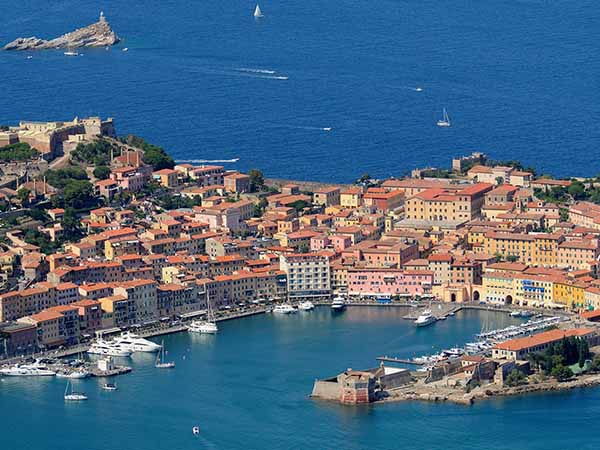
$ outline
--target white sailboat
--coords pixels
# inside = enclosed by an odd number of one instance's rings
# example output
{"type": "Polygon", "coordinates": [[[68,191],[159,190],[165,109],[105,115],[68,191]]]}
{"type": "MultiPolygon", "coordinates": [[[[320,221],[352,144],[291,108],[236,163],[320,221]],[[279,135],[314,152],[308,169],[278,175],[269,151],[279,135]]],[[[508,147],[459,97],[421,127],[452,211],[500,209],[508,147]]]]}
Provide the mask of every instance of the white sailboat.
{"type": "Polygon", "coordinates": [[[255,18],[260,18],[264,17],[261,10],[259,5],[257,4],[253,15],[254,15],[255,18]]]}
{"type": "Polygon", "coordinates": [[[442,119],[437,121],[437,126],[440,127],[450,127],[451,125],[451,123],[447,112],[445,108],[443,108],[443,117],[442,119]]]}
{"type": "Polygon", "coordinates": [[[74,391],[72,387],[72,384],[68,380],[66,387],[64,395],[64,400],[67,401],[84,401],[88,399],[88,397],[83,393],[79,393],[74,391]],[[71,390],[69,394],[69,387],[71,384],[71,390]]]}
{"type": "Polygon", "coordinates": [[[165,353],[164,340],[161,344],[161,350],[157,355],[155,366],[157,368],[163,369],[168,368],[174,368],[175,366],[175,362],[166,362],[165,359],[165,353]]]}
{"type": "Polygon", "coordinates": [[[208,289],[207,291],[207,320],[203,322],[199,321],[193,321],[188,329],[189,331],[204,334],[216,334],[218,331],[218,327],[214,315],[211,304],[208,289]]]}

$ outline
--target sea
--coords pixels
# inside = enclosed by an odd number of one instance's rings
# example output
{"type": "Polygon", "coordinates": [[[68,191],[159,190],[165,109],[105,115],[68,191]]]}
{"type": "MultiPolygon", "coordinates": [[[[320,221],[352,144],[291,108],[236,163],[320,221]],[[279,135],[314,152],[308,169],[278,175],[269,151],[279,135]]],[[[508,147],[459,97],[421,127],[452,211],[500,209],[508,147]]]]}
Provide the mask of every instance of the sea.
{"type": "Polygon", "coordinates": [[[542,172],[558,176],[593,176],[600,172],[597,162],[599,143],[600,4],[595,0],[420,0],[258,1],[265,16],[257,21],[252,15],[257,0],[213,1],[165,0],[2,0],[1,44],[22,36],[50,38],[97,20],[101,9],[123,42],[110,49],[83,50],[81,57],[65,57],[62,51],[0,52],[0,124],[17,124],[19,120],[64,120],[92,115],[114,116],[119,135],[133,133],[167,149],[176,159],[203,161],[239,159],[236,163],[225,163],[227,169],[261,168],[266,176],[345,183],[367,173],[374,177],[402,176],[415,167],[449,167],[451,158],[481,150],[495,160],[518,159],[542,172]],[[453,124],[449,129],[435,126],[445,107],[453,124]]]}
{"type": "Polygon", "coordinates": [[[123,363],[132,365],[134,372],[115,378],[119,390],[113,392],[101,391],[102,379],[74,380],[75,390],[86,392],[88,402],[64,403],[65,379],[2,378],[0,382],[0,448],[63,450],[76,449],[99,450],[286,449],[317,449],[382,450],[406,448],[452,450],[466,449],[507,450],[522,449],[561,450],[567,448],[598,449],[600,438],[593,430],[600,411],[600,388],[481,401],[471,406],[418,402],[407,402],[378,405],[345,406],[309,398],[314,380],[335,375],[348,368],[361,369],[376,367],[376,356],[392,355],[404,358],[435,352],[470,341],[482,328],[503,327],[520,322],[505,313],[467,310],[425,328],[418,328],[403,318],[408,309],[393,307],[352,307],[339,314],[321,306],[314,311],[287,316],[267,314],[219,323],[219,334],[212,336],[181,333],[153,339],[164,343],[167,353],[166,359],[176,362],[175,370],[154,369],[154,355],[136,353],[132,359],[123,363]],[[197,425],[201,433],[195,436],[191,429],[197,425]]]}

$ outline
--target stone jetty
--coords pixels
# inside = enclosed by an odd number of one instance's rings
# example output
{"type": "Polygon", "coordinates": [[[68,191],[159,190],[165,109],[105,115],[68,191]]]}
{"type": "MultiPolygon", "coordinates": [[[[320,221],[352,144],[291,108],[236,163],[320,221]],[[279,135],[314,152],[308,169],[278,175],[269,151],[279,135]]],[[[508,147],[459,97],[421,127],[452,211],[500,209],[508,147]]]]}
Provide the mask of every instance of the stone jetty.
{"type": "Polygon", "coordinates": [[[34,37],[19,38],[5,45],[3,50],[33,50],[56,49],[78,48],[85,47],[100,47],[111,46],[119,42],[119,38],[110,26],[103,13],[101,12],[98,22],[71,32],[50,40],[46,40],[34,37]]]}

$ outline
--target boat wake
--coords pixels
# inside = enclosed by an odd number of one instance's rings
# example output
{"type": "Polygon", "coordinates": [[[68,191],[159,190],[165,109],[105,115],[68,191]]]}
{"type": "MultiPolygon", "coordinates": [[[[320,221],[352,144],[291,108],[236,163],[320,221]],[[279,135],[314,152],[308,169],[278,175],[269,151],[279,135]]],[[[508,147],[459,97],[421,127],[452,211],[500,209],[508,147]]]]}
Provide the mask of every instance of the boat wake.
{"type": "Polygon", "coordinates": [[[323,127],[307,126],[291,125],[287,125],[281,124],[283,125],[278,125],[279,127],[295,129],[313,131],[320,131],[329,132],[333,131],[333,127],[323,127]]]}
{"type": "Polygon", "coordinates": [[[185,160],[179,159],[174,162],[181,163],[234,163],[238,162],[240,158],[234,158],[232,159],[216,159],[212,160],[200,159],[189,159],[185,160]]]}
{"type": "Polygon", "coordinates": [[[265,74],[269,74],[271,75],[276,74],[276,71],[272,70],[264,69],[244,68],[236,68],[235,70],[240,72],[251,73],[265,74]]]}

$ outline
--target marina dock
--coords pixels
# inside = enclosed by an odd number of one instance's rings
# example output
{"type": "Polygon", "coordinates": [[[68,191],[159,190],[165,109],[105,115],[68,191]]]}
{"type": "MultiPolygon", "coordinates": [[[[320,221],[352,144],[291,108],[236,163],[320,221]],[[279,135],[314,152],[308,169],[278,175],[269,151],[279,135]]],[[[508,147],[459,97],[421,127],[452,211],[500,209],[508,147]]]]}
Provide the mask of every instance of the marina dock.
{"type": "Polygon", "coordinates": [[[400,364],[405,364],[421,366],[425,364],[421,362],[416,362],[415,360],[409,359],[405,359],[393,357],[385,356],[381,356],[376,358],[379,361],[384,362],[388,362],[400,364]]]}

